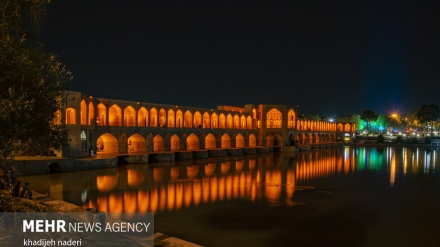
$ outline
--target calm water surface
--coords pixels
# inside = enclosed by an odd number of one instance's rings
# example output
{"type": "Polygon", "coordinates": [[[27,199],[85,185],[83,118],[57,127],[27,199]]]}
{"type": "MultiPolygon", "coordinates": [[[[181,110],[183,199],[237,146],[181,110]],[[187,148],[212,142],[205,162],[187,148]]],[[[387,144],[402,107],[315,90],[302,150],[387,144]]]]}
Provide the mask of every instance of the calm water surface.
{"type": "Polygon", "coordinates": [[[21,177],[21,181],[30,181],[32,189],[48,194],[54,198],[61,199],[88,208],[96,208],[101,211],[148,211],[155,212],[155,230],[207,246],[440,246],[440,172],[439,149],[388,147],[382,148],[344,147],[293,154],[272,154],[167,163],[122,166],[118,168],[21,177]]]}

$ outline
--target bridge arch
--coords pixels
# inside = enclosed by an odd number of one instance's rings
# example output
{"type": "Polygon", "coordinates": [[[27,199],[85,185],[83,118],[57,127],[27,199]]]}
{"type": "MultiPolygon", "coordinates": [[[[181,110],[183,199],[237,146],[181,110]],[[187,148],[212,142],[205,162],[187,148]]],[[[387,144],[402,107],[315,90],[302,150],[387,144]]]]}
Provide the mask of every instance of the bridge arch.
{"type": "Polygon", "coordinates": [[[244,147],[245,145],[245,141],[243,135],[239,133],[240,134],[237,134],[236,138],[236,142],[235,147],[240,148],[244,147]]]}
{"type": "Polygon", "coordinates": [[[266,146],[273,147],[281,147],[282,145],[282,137],[278,134],[272,133],[266,137],[266,146]]]}
{"type": "Polygon", "coordinates": [[[167,122],[166,116],[166,112],[165,109],[161,108],[159,111],[159,127],[165,127],[167,122]]]}
{"type": "Polygon", "coordinates": [[[116,137],[109,133],[106,133],[102,135],[97,139],[96,148],[97,146],[97,151],[98,153],[113,154],[117,154],[119,149],[118,146],[118,142],[116,138],[116,137]]]}
{"type": "Polygon", "coordinates": [[[219,117],[219,128],[226,128],[226,118],[224,114],[222,112],[219,117]]]}
{"type": "Polygon", "coordinates": [[[252,119],[249,115],[247,118],[247,125],[246,123],[247,127],[245,128],[249,129],[252,129],[252,119]]]}
{"type": "Polygon", "coordinates": [[[192,113],[188,110],[187,110],[184,115],[184,127],[187,128],[192,128],[192,113]]]}
{"type": "Polygon", "coordinates": [[[199,138],[193,133],[191,133],[187,138],[187,150],[195,150],[200,149],[200,147],[199,138]]]}
{"type": "Polygon", "coordinates": [[[201,113],[198,111],[197,110],[194,114],[194,127],[196,128],[200,128],[202,125],[202,120],[201,113]]]}
{"type": "Polygon", "coordinates": [[[138,111],[138,126],[141,127],[141,126],[144,127],[148,126],[148,112],[145,107],[141,107],[138,111]]]}
{"type": "Polygon", "coordinates": [[[211,128],[211,123],[210,123],[211,118],[208,112],[205,112],[203,115],[203,128],[211,128]]]}
{"type": "Polygon", "coordinates": [[[239,129],[240,127],[240,120],[238,115],[235,115],[233,119],[233,128],[235,129],[239,129]]]}
{"type": "Polygon", "coordinates": [[[91,102],[90,101],[88,108],[88,125],[92,125],[93,122],[95,117],[94,114],[94,104],[91,102]]]}
{"type": "Polygon", "coordinates": [[[256,139],[255,135],[254,134],[250,134],[249,137],[249,147],[256,147],[257,142],[256,139]]]}
{"type": "Polygon", "coordinates": [[[214,128],[218,128],[219,119],[217,114],[214,112],[211,116],[211,127],[214,128]]]}
{"type": "Polygon", "coordinates": [[[233,118],[231,114],[228,114],[226,118],[227,124],[227,126],[225,126],[229,129],[232,129],[233,127],[233,118]]]}
{"type": "Polygon", "coordinates": [[[183,114],[181,110],[177,110],[176,115],[176,127],[182,128],[183,126],[183,114]]]}
{"type": "Polygon", "coordinates": [[[155,109],[154,107],[150,109],[150,122],[149,126],[152,127],[157,127],[158,122],[157,119],[157,112],[156,107],[155,109]]]}
{"type": "Polygon", "coordinates": [[[180,139],[175,133],[171,138],[171,151],[179,151],[180,149],[180,139]]]}
{"type": "Polygon", "coordinates": [[[109,109],[109,126],[121,126],[121,119],[122,115],[121,113],[121,109],[118,105],[114,104],[109,109]]]}
{"type": "Polygon", "coordinates": [[[168,122],[167,127],[175,127],[175,113],[173,109],[169,109],[168,112],[168,122]]]}
{"type": "Polygon", "coordinates": [[[282,126],[282,114],[278,109],[274,108],[267,112],[266,117],[266,124],[267,128],[281,128],[282,126]]]}
{"type": "Polygon", "coordinates": [[[158,135],[157,135],[153,138],[154,144],[154,149],[153,151],[155,152],[164,151],[164,141],[162,136],[158,135]]]}
{"type": "Polygon", "coordinates": [[[133,107],[131,106],[127,106],[124,110],[124,126],[136,126],[135,119],[136,121],[135,111],[133,107]]]}
{"type": "Polygon", "coordinates": [[[106,110],[106,106],[102,103],[101,103],[97,105],[98,110],[97,125],[100,126],[106,126],[107,121],[106,120],[106,115],[107,117],[106,110]]]}
{"type": "Polygon", "coordinates": [[[231,139],[229,135],[228,134],[224,134],[221,138],[221,148],[230,148],[231,146],[231,139]]]}
{"type": "Polygon", "coordinates": [[[71,124],[76,124],[76,110],[73,108],[67,108],[66,111],[66,124],[70,125],[71,124]]]}
{"type": "Polygon", "coordinates": [[[288,113],[288,128],[295,128],[295,114],[293,110],[291,108],[288,113]]]}
{"type": "Polygon", "coordinates": [[[146,146],[146,141],[144,137],[139,134],[136,133],[129,137],[127,141],[128,147],[128,153],[142,153],[147,151],[146,146]]]}
{"type": "Polygon", "coordinates": [[[216,140],[213,134],[211,133],[209,133],[205,138],[205,149],[215,149],[216,147],[216,140]]]}
{"type": "Polygon", "coordinates": [[[87,125],[87,106],[85,100],[83,99],[80,104],[80,121],[81,125],[87,125]]]}

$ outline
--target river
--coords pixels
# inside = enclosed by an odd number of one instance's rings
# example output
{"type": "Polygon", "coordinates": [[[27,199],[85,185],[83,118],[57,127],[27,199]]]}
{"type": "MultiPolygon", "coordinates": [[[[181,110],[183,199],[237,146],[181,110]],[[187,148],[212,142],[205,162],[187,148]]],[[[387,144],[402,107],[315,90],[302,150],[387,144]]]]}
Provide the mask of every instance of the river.
{"type": "Polygon", "coordinates": [[[342,147],[290,154],[279,153],[176,162],[132,165],[122,165],[117,168],[20,177],[23,182],[30,182],[31,189],[48,194],[54,198],[67,201],[88,208],[96,208],[100,211],[123,212],[155,212],[155,230],[206,246],[438,246],[440,242],[440,172],[439,149],[394,147],[375,148],[357,147],[342,147]]]}

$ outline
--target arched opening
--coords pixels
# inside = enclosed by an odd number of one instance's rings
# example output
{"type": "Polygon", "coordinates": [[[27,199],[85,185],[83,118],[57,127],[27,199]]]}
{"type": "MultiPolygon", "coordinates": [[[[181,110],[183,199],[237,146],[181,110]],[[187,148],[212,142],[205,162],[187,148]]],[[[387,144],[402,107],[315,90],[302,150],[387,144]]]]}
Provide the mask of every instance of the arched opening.
{"type": "Polygon", "coordinates": [[[154,152],[164,151],[164,141],[162,137],[163,136],[157,135],[153,138],[154,147],[153,145],[153,148],[154,152]]]}
{"type": "Polygon", "coordinates": [[[55,162],[56,163],[53,163],[49,164],[49,173],[53,174],[54,173],[61,173],[62,171],[61,165],[60,164],[55,162]]]}
{"type": "Polygon", "coordinates": [[[344,131],[346,132],[350,132],[350,128],[351,130],[350,125],[351,124],[346,123],[348,124],[345,124],[345,128],[344,131]]]}
{"type": "Polygon", "coordinates": [[[112,105],[109,109],[109,126],[121,126],[121,109],[115,104],[116,105],[112,105]]]}
{"type": "Polygon", "coordinates": [[[76,124],[76,110],[73,108],[67,108],[66,111],[66,124],[76,124]]]}
{"type": "Polygon", "coordinates": [[[180,139],[177,135],[173,135],[171,138],[171,151],[176,151],[180,150],[180,139]]]}
{"type": "Polygon", "coordinates": [[[244,137],[240,134],[239,133],[236,137],[236,145],[234,145],[238,148],[241,148],[245,146],[244,137]]]}
{"type": "Polygon", "coordinates": [[[84,99],[83,101],[82,99],[80,106],[80,116],[81,120],[80,118],[81,125],[87,125],[87,106],[84,99]]]}
{"type": "Polygon", "coordinates": [[[94,119],[94,107],[92,102],[90,102],[88,108],[88,125],[92,125],[92,123],[94,119]]]}
{"type": "Polygon", "coordinates": [[[257,143],[256,138],[254,134],[250,134],[249,139],[249,147],[256,147],[257,143]]]}
{"type": "Polygon", "coordinates": [[[240,128],[242,129],[246,129],[246,117],[245,116],[241,116],[240,121],[240,128]]]}
{"type": "Polygon", "coordinates": [[[97,146],[97,153],[106,153],[108,154],[113,153],[118,153],[118,142],[116,138],[112,135],[108,133],[106,133],[102,135],[97,139],[96,148],[97,146]]]}
{"type": "Polygon", "coordinates": [[[249,129],[252,129],[252,119],[249,115],[247,118],[247,125],[246,123],[247,127],[245,128],[249,129]]]}
{"type": "Polygon", "coordinates": [[[159,115],[159,127],[165,127],[166,125],[167,120],[166,115],[166,111],[162,108],[161,110],[160,108],[159,115]]]}
{"type": "Polygon", "coordinates": [[[158,124],[157,117],[157,110],[153,107],[154,108],[150,109],[150,125],[148,126],[153,127],[157,127],[157,122],[158,124]]]}
{"type": "Polygon", "coordinates": [[[273,107],[266,115],[266,124],[267,128],[281,128],[282,126],[282,115],[280,111],[274,108],[273,107]]]}
{"type": "Polygon", "coordinates": [[[309,144],[311,143],[311,134],[306,134],[306,143],[309,144]]]}
{"type": "Polygon", "coordinates": [[[209,128],[211,127],[210,120],[211,119],[209,114],[206,111],[203,115],[203,128],[209,128]]]}
{"type": "Polygon", "coordinates": [[[98,107],[98,111],[97,124],[99,126],[105,126],[107,125],[106,116],[107,116],[106,112],[106,108],[104,104],[100,103],[97,107],[98,107]]]}
{"type": "Polygon", "coordinates": [[[145,138],[138,134],[133,134],[135,135],[130,136],[127,141],[128,147],[128,153],[139,153],[146,152],[146,143],[145,138]]]}
{"type": "Polygon", "coordinates": [[[175,114],[174,110],[170,109],[169,111],[168,109],[168,122],[167,126],[170,127],[175,127],[175,114]]]}
{"type": "Polygon", "coordinates": [[[235,129],[239,129],[240,127],[240,120],[238,115],[235,115],[234,118],[234,124],[233,128],[235,129]]]}
{"type": "Polygon", "coordinates": [[[138,126],[141,127],[147,127],[148,125],[148,112],[145,107],[141,107],[138,111],[138,126]]]}
{"type": "Polygon", "coordinates": [[[187,150],[195,150],[200,149],[199,138],[193,133],[191,134],[187,137],[187,150]]]}
{"type": "Polygon", "coordinates": [[[226,128],[226,119],[224,114],[222,114],[224,113],[220,114],[219,121],[219,128],[226,128]]]}
{"type": "Polygon", "coordinates": [[[213,134],[209,133],[205,138],[205,149],[215,149],[216,147],[216,140],[213,134]]]}
{"type": "Polygon", "coordinates": [[[282,139],[280,135],[278,134],[271,134],[267,136],[266,141],[266,146],[281,147],[282,145],[282,139]]]}
{"type": "Polygon", "coordinates": [[[343,126],[340,122],[337,126],[337,131],[342,131],[343,126]]]}
{"type": "Polygon", "coordinates": [[[288,115],[288,128],[295,128],[295,114],[293,110],[291,110],[293,109],[289,110],[288,115]]]}
{"type": "Polygon", "coordinates": [[[184,127],[187,128],[192,128],[192,113],[188,110],[187,110],[184,115],[184,127]]]}
{"type": "Polygon", "coordinates": [[[218,115],[215,113],[213,113],[211,117],[211,127],[214,128],[218,128],[219,118],[218,120],[218,115]]]}
{"type": "Polygon", "coordinates": [[[253,119],[254,119],[258,118],[256,116],[256,110],[255,107],[252,111],[253,119]]]}
{"type": "Polygon", "coordinates": [[[178,110],[176,113],[176,127],[180,127],[179,128],[183,127],[183,114],[181,110],[178,110]]]}
{"type": "Polygon", "coordinates": [[[136,126],[135,123],[136,116],[135,115],[135,111],[133,107],[131,106],[129,106],[124,109],[124,126],[129,126],[133,127],[136,126]]]}
{"type": "Polygon", "coordinates": [[[230,148],[231,146],[231,140],[229,135],[228,134],[224,134],[221,138],[221,148],[230,148]]]}
{"type": "Polygon", "coordinates": [[[196,111],[194,114],[194,127],[196,128],[200,128],[202,127],[201,123],[202,124],[201,116],[200,112],[196,111]]]}
{"type": "Polygon", "coordinates": [[[233,128],[233,118],[229,113],[227,116],[226,122],[227,121],[226,125],[227,125],[226,127],[230,129],[233,128]]]}

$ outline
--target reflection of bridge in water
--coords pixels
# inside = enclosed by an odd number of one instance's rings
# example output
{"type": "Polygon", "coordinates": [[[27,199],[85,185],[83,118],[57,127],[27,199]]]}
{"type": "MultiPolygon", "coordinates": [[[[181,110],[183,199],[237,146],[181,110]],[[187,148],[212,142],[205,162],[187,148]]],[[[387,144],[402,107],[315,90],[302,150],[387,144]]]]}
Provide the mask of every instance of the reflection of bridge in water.
{"type": "Polygon", "coordinates": [[[143,211],[159,212],[174,211],[186,208],[232,200],[266,201],[272,205],[293,205],[295,190],[304,188],[308,181],[336,175],[345,175],[365,170],[376,171],[386,171],[389,176],[389,185],[394,186],[399,176],[403,176],[407,173],[432,173],[440,171],[440,166],[438,158],[439,150],[431,150],[399,148],[390,147],[383,149],[354,148],[344,147],[301,153],[294,155],[274,155],[270,154],[239,157],[216,158],[208,160],[177,162],[175,166],[167,164],[150,167],[146,165],[132,165],[127,167],[126,173],[101,176],[96,177],[96,188],[98,193],[94,197],[89,192],[89,197],[83,206],[97,208],[101,211],[122,211],[126,212],[143,211]]]}
{"type": "Polygon", "coordinates": [[[125,212],[146,211],[156,212],[177,210],[188,207],[198,206],[204,204],[215,203],[227,200],[265,200],[274,205],[281,204],[293,205],[293,197],[297,184],[301,182],[340,172],[348,171],[353,169],[353,164],[342,161],[341,155],[335,159],[336,154],[340,153],[340,148],[300,154],[296,156],[290,155],[260,155],[242,158],[233,157],[210,159],[199,164],[192,162],[177,162],[176,166],[160,165],[150,168],[146,166],[129,166],[125,175],[119,174],[100,176],[96,178],[96,184],[99,195],[95,198],[90,198],[84,207],[94,207],[101,211],[125,212]]]}

